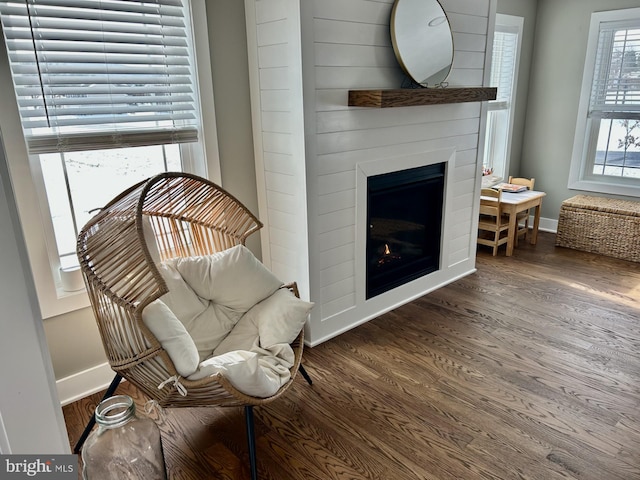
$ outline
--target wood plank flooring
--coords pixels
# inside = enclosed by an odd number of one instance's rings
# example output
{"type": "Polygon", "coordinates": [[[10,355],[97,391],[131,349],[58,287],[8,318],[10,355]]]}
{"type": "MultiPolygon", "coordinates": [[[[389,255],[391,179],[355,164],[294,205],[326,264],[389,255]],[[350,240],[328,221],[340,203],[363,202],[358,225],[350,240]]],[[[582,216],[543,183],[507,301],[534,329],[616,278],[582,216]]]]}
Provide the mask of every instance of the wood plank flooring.
{"type": "MultiPolygon", "coordinates": [[[[286,397],[254,410],[260,479],[284,480],[379,479],[387,480],[430,479],[640,480],[640,264],[554,247],[555,235],[541,232],[537,247],[522,242],[512,257],[492,257],[488,249],[478,250],[477,272],[305,352],[304,363],[315,384],[309,386],[300,376],[286,397]]],[[[170,409],[151,413],[161,427],[169,479],[249,479],[247,450],[242,408],[170,409]]],[[[72,446],[101,395],[94,395],[63,408],[72,446]]],[[[128,383],[117,390],[133,396],[142,411],[146,399],[128,383]]]]}

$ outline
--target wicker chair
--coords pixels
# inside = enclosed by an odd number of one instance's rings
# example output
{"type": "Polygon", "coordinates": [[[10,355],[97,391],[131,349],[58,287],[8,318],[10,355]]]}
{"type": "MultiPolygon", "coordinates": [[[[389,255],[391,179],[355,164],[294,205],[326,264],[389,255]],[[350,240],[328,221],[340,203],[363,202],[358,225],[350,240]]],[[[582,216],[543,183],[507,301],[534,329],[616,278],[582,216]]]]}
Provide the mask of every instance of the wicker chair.
{"type": "MultiPolygon", "coordinates": [[[[526,210],[517,214],[517,226],[515,240],[515,245],[518,246],[519,237],[521,236],[525,239],[528,232],[529,226],[529,218],[531,214],[530,210],[526,210]]],[[[509,176],[508,183],[513,184],[526,186],[528,190],[533,190],[535,183],[535,178],[526,178],[509,176]]]]}
{"type": "Polygon", "coordinates": [[[501,198],[502,192],[491,188],[482,188],[479,213],[478,233],[477,244],[492,247],[493,256],[497,256],[498,246],[508,243],[508,238],[509,218],[503,214],[501,204],[501,198]]]}
{"type": "MultiPolygon", "coordinates": [[[[246,395],[237,389],[221,374],[195,381],[180,377],[180,383],[189,393],[185,396],[179,392],[180,385],[167,385],[159,390],[160,383],[178,374],[169,356],[142,320],[142,309],[169,291],[159,271],[146,241],[155,238],[161,261],[172,258],[211,254],[244,243],[247,237],[263,226],[235,197],[213,183],[199,177],[182,173],[163,173],[132,186],[111,201],[82,230],[78,239],[77,250],[88,293],[108,360],[116,375],[105,396],[110,397],[123,377],[164,407],[244,406],[252,478],[257,478],[253,424],[253,407],[273,401],[290,387],[298,370],[311,385],[311,380],[300,364],[303,350],[303,330],[291,345],[295,355],[295,361],[290,370],[291,379],[269,398],[257,398],[246,395]],[[149,224],[154,232],[150,237],[149,224]]],[[[93,426],[93,418],[73,450],[77,453],[93,426]]],[[[296,284],[286,286],[298,297],[296,284]]]]}

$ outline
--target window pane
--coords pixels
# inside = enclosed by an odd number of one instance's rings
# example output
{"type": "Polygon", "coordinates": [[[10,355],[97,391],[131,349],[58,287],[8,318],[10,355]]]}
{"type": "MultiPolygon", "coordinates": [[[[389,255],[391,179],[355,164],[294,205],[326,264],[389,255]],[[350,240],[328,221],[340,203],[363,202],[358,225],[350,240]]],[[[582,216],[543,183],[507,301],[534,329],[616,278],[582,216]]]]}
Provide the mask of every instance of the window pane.
{"type": "Polygon", "coordinates": [[[41,162],[42,173],[45,183],[47,196],[49,201],[49,206],[58,252],[69,252],[75,250],[75,230],[64,173],[64,166],[60,158],[60,154],[50,154],[40,156],[41,162]]]}
{"type": "Polygon", "coordinates": [[[509,128],[509,109],[488,111],[487,121],[484,163],[484,167],[492,170],[494,174],[504,178],[506,170],[507,147],[509,128]]]}
{"type": "Polygon", "coordinates": [[[96,212],[92,210],[101,208],[119,193],[134,184],[156,174],[166,171],[181,171],[180,146],[174,145],[165,145],[103,150],[83,152],[71,152],[60,154],[49,154],[40,156],[48,200],[51,212],[59,257],[74,256],[76,240],[78,232],[96,212]]]}
{"type": "Polygon", "coordinates": [[[604,119],[600,121],[597,147],[592,174],[630,178],[640,178],[640,121],[636,120],[604,119]]]}

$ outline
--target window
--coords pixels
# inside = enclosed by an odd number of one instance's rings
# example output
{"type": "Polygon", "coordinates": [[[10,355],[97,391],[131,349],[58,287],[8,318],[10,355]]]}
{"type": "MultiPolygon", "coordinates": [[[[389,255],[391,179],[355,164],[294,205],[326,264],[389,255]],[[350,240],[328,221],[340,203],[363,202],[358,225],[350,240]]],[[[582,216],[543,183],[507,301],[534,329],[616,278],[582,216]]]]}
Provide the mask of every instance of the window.
{"type": "Polygon", "coordinates": [[[511,137],[513,121],[516,85],[523,18],[505,15],[497,14],[493,45],[490,85],[497,87],[497,96],[496,100],[488,102],[488,109],[483,170],[490,170],[493,175],[503,179],[507,179],[509,164],[511,137]]]}
{"type": "Polygon", "coordinates": [[[592,15],[586,59],[569,182],[569,188],[606,193],[640,196],[640,8],[597,13],[592,15]]]}
{"type": "Polygon", "coordinates": [[[176,144],[159,145],[72,152],[51,153],[38,155],[45,185],[46,198],[52,222],[61,269],[71,269],[78,264],[76,253],[76,241],[80,228],[89,221],[93,214],[121,191],[137,182],[163,171],[183,171],[180,147],[176,144]]]}
{"type": "MultiPolygon", "coordinates": [[[[78,231],[100,207],[125,188],[156,173],[180,170],[206,175],[202,111],[213,111],[211,91],[201,96],[198,88],[204,73],[196,71],[196,65],[208,66],[208,50],[195,54],[209,43],[194,35],[197,30],[190,22],[201,22],[199,29],[207,31],[203,0],[157,0],[153,2],[132,0],[61,0],[53,1],[25,0],[0,2],[0,13],[15,96],[27,152],[31,174],[31,189],[39,200],[43,223],[41,231],[49,262],[48,273],[34,267],[34,275],[46,277],[54,283],[55,297],[61,299],[70,295],[62,290],[58,272],[78,265],[74,247],[78,231]],[[192,6],[201,13],[191,16],[192,6]]],[[[37,284],[47,281],[35,278],[44,315],[62,313],[59,308],[49,308],[37,284]]],[[[20,169],[19,160],[9,158],[13,178],[20,169]]],[[[0,61],[0,70],[8,68],[0,61]]],[[[211,141],[208,149],[217,145],[211,141]]]]}

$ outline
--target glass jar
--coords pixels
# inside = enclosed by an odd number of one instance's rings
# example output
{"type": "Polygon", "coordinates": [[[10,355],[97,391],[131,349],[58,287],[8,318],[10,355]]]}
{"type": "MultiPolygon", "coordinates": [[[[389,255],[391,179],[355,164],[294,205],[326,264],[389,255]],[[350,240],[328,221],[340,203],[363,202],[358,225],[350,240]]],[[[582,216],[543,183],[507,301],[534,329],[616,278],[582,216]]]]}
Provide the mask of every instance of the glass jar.
{"type": "Polygon", "coordinates": [[[124,395],[117,395],[104,400],[96,407],[95,417],[98,427],[89,435],[82,450],[83,476],[84,480],[123,480],[127,479],[166,480],[166,472],[163,457],[160,432],[154,421],[148,418],[137,416],[134,402],[131,397],[124,395]]]}

